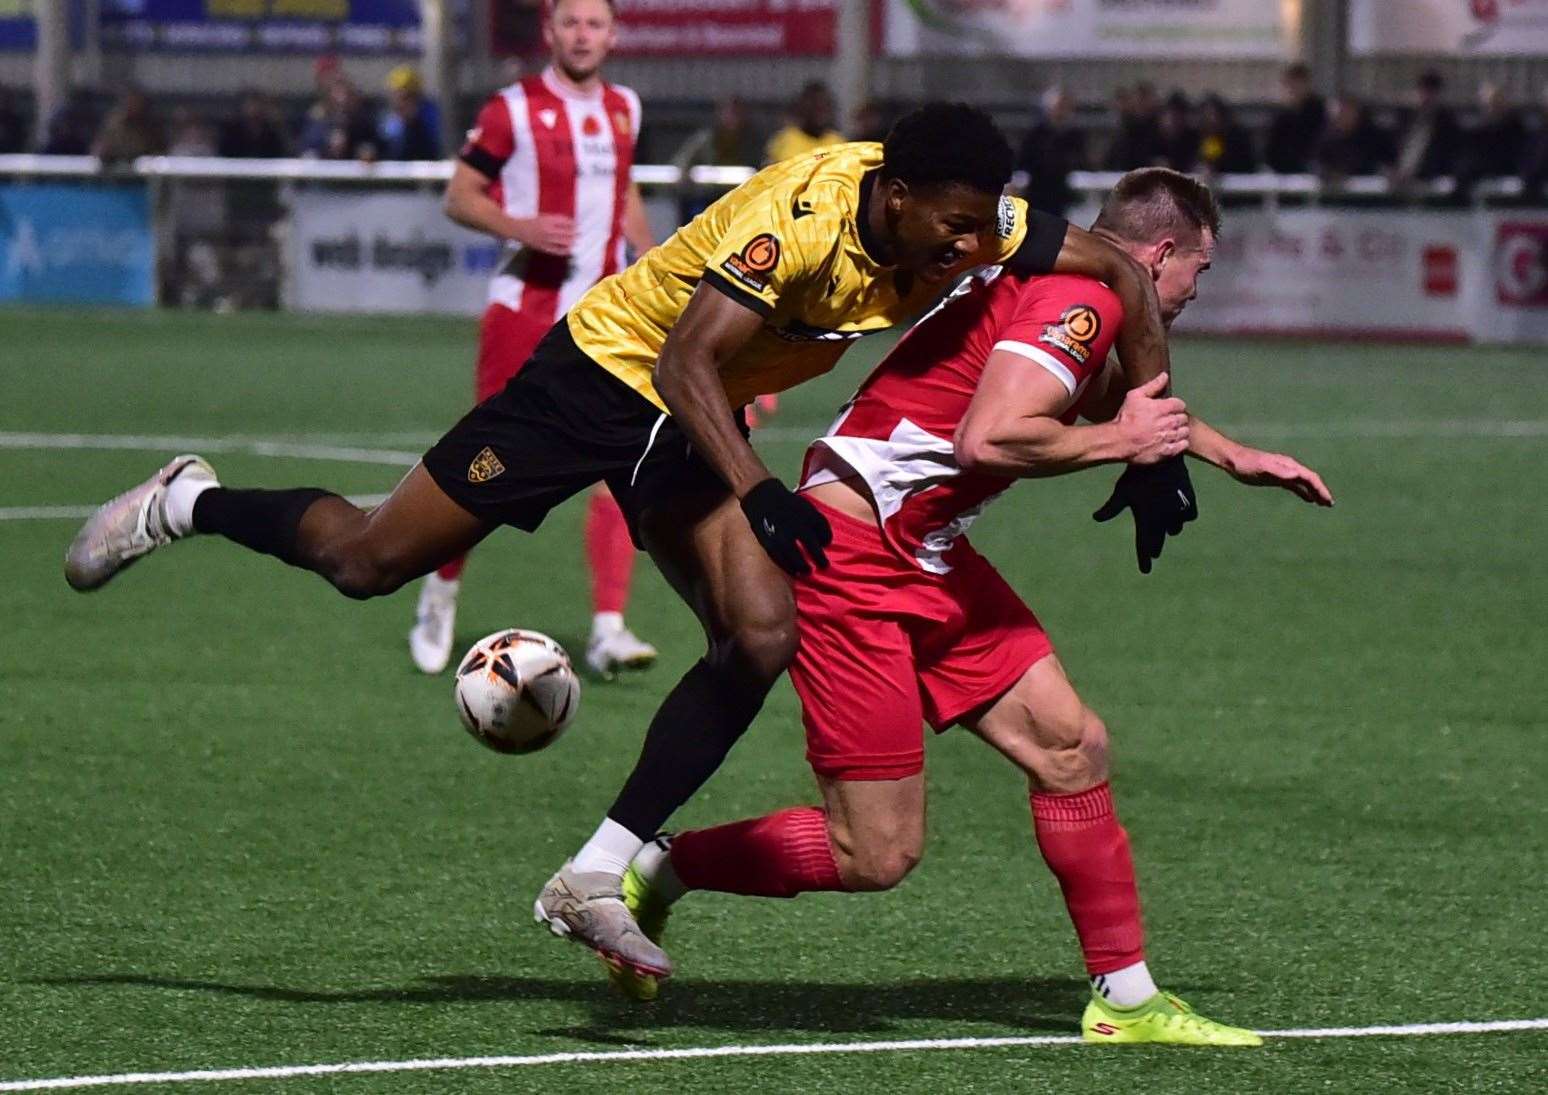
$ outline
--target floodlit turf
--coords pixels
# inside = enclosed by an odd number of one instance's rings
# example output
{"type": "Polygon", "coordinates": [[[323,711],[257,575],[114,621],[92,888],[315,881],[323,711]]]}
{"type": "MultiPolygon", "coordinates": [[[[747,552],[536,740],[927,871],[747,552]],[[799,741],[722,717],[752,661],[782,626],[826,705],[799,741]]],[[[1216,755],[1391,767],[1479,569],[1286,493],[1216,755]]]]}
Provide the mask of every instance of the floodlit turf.
{"type": "MultiPolygon", "coordinates": [[[[697,626],[643,559],[630,620],[664,651],[657,670],[613,685],[586,683],[579,722],[551,752],[515,759],[483,751],[458,727],[447,682],[414,674],[404,648],[413,595],[356,605],[309,576],[216,541],[176,545],[91,597],[69,592],[59,570],[73,520],[0,520],[0,1081],[98,1073],[674,1047],[1070,1034],[1085,993],[1074,938],[1032,841],[1023,788],[1004,762],[961,732],[931,742],[931,838],[924,865],[896,893],[759,902],[700,894],[683,904],[668,940],[681,974],[649,1008],[614,1000],[587,954],[533,927],[530,902],[551,869],[589,833],[627,770],[655,702],[700,652],[697,626]]],[[[1045,619],[1077,684],[1114,729],[1117,800],[1135,844],[1157,978],[1212,1016],[1265,1029],[1548,1017],[1546,684],[1548,375],[1538,352],[1184,340],[1176,353],[1180,389],[1200,413],[1319,467],[1340,499],[1330,513],[1196,469],[1203,515],[1142,579],[1125,529],[1090,522],[1112,472],[1026,484],[991,510],[973,536],[1045,619]]],[[[0,432],[276,438],[416,450],[457,417],[468,389],[474,325],[461,321],[0,312],[0,432]]],[[[1262,1052],[1096,1051],[1076,1046],[537,1066],[516,1069],[289,1079],[284,1091],[395,1092],[512,1091],[1543,1090],[1548,1032],[1429,1038],[1275,1042],[1262,1052]]],[[[572,503],[535,537],[499,533],[470,564],[459,643],[509,624],[549,631],[576,652],[589,615],[572,503]]],[[[781,684],[749,737],[680,821],[710,823],[811,799],[794,696],[781,684]]],[[[0,446],[0,508],[95,503],[148,473],[171,452],[19,448],[0,446]]],[[[227,482],[381,492],[398,476],[392,466],[226,453],[212,457],[227,482]]],[[[803,445],[860,378],[856,363],[789,397],[762,450],[788,476],[803,445]]],[[[199,1085],[175,1090],[257,1090],[269,1081],[199,1085]]]]}

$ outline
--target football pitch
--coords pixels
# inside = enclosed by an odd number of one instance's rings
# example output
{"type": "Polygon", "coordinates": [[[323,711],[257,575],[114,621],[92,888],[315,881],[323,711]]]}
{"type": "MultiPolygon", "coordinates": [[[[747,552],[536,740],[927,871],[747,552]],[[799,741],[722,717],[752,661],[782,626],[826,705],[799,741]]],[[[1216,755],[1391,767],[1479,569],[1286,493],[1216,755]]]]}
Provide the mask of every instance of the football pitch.
{"type": "MultiPolygon", "coordinates": [[[[1093,524],[1112,470],[1022,484],[975,526],[972,537],[1043,617],[1076,684],[1113,729],[1116,801],[1134,843],[1156,980],[1212,1017],[1282,1035],[1256,1051],[1094,1049],[1071,1043],[1086,990],[1072,929],[1033,841],[1024,786],[1005,762],[960,730],[929,743],[931,833],[923,864],[896,892],[769,901],[691,894],[665,940],[680,972],[651,1006],[615,999],[588,953],[533,926],[530,903],[551,870],[589,834],[629,768],[656,702],[702,651],[699,628],[642,556],[629,620],[664,656],[652,672],[583,687],[579,721],[553,749],[525,758],[485,752],[457,724],[448,680],[417,675],[405,651],[414,593],[355,604],[310,576],[211,539],[173,546],[90,597],[65,587],[61,556],[82,515],[180,451],[204,451],[230,485],[312,485],[376,496],[465,408],[475,333],[472,321],[0,311],[0,1016],[0,1091],[81,1088],[191,1092],[800,1091],[1541,1091],[1548,1087],[1548,505],[1548,367],[1539,351],[1181,339],[1174,354],[1179,388],[1194,410],[1244,440],[1291,453],[1323,473],[1339,502],[1325,512],[1194,465],[1202,515],[1142,578],[1127,526],[1093,524]]],[[[548,631],[578,655],[590,612],[578,538],[583,506],[572,501],[534,537],[498,532],[471,559],[457,644],[509,625],[548,631]]],[[[732,759],[676,821],[701,825],[813,800],[795,697],[783,681],[732,759]]],[[[791,393],[757,445],[785,477],[865,369],[851,357],[829,378],[791,393]]]]}

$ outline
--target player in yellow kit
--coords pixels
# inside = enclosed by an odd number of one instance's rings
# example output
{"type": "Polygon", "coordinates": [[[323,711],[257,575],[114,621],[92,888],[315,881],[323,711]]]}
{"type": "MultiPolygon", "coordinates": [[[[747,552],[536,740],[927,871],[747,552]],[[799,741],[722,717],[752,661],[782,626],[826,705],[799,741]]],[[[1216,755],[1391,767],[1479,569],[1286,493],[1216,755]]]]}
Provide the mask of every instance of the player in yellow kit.
{"type": "MultiPolygon", "coordinates": [[[[709,650],[666,698],[650,726],[639,761],[600,828],[542,891],[534,911],[557,932],[584,942],[615,964],[662,977],[671,973],[668,958],[639,931],[619,895],[619,881],[637,850],[723,761],[792,657],[795,639],[792,595],[785,575],[820,565],[831,534],[825,517],[775,478],[747,442],[740,408],[756,395],[782,390],[831,369],[850,341],[920,315],[955,275],[977,264],[1090,275],[1114,288],[1126,316],[1116,347],[1136,383],[1169,366],[1154,286],[1138,264],[1107,242],[1002,196],[1012,166],[1009,145],[986,115],[968,106],[933,103],[902,119],[885,142],[842,145],[765,169],[625,270],[592,288],[548,334],[515,379],[453,426],[380,506],[366,511],[322,489],[240,490],[221,487],[208,463],[193,455],[175,459],[149,480],[106,504],[84,526],[67,555],[66,576],[75,589],[95,589],[149,550],[195,532],[213,533],[319,574],[351,598],[386,594],[465,551],[502,524],[534,530],[552,507],[599,480],[609,484],[639,541],[705,626],[709,650]]],[[[1131,486],[1136,518],[1175,528],[1192,506],[1174,476],[1131,486]]]]}

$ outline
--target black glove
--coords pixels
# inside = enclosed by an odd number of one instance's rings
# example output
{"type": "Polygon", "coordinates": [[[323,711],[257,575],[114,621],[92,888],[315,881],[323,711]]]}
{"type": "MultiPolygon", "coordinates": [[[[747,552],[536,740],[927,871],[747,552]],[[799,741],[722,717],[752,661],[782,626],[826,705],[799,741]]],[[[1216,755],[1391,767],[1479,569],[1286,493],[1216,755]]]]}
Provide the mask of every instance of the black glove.
{"type": "Polygon", "coordinates": [[[807,556],[819,567],[825,568],[828,563],[823,549],[832,542],[832,530],[827,520],[812,503],[792,492],[779,480],[771,477],[755,485],[741,500],[741,506],[758,540],[770,557],[785,571],[796,576],[807,575],[811,569],[807,556]]]}
{"type": "Polygon", "coordinates": [[[1197,501],[1183,457],[1179,455],[1151,465],[1131,465],[1120,476],[1110,497],[1092,516],[1099,522],[1109,521],[1128,507],[1133,512],[1137,561],[1140,573],[1149,574],[1154,560],[1160,557],[1167,535],[1179,535],[1185,523],[1195,520],[1198,515],[1197,501]]]}

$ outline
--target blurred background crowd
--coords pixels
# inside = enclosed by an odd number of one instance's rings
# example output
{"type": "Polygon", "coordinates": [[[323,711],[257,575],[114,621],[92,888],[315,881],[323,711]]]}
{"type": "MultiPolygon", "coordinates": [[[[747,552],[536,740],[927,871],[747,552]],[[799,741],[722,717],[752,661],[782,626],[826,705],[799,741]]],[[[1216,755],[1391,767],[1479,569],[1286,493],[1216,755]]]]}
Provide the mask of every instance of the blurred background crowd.
{"type": "MultiPolygon", "coordinates": [[[[1108,102],[1078,102],[1060,86],[1047,87],[1005,122],[1019,148],[1015,186],[1038,206],[1061,211],[1074,199],[1066,178],[1073,170],[1125,170],[1154,163],[1199,173],[1311,173],[1333,182],[1351,176],[1385,175],[1400,196],[1408,184],[1443,177],[1458,180],[1452,197],[1463,201],[1479,179],[1520,178],[1525,200],[1542,201],[1548,178],[1548,93],[1538,102],[1513,102],[1496,83],[1451,87],[1437,71],[1420,72],[1406,101],[1366,102],[1348,95],[1327,100],[1315,93],[1305,65],[1292,64],[1281,69],[1273,101],[1235,104],[1215,93],[1193,96],[1144,81],[1116,86],[1108,102]]],[[[133,87],[110,99],[79,91],[35,134],[22,95],[0,86],[0,153],[93,154],[114,162],[149,154],[250,158],[294,156],[368,161],[440,159],[437,108],[412,65],[396,66],[380,88],[361,88],[336,56],[324,56],[314,64],[311,96],[283,100],[256,90],[226,102],[154,101],[133,87]]],[[[824,83],[810,81],[781,101],[730,97],[704,106],[697,126],[679,110],[666,122],[655,121],[647,102],[639,161],[756,166],[792,156],[823,143],[883,137],[892,119],[914,104],[865,102],[848,118],[836,118],[834,98],[824,83]]],[[[681,201],[689,212],[707,196],[684,192],[681,201]]],[[[513,64],[503,77],[520,75],[513,64]]]]}

